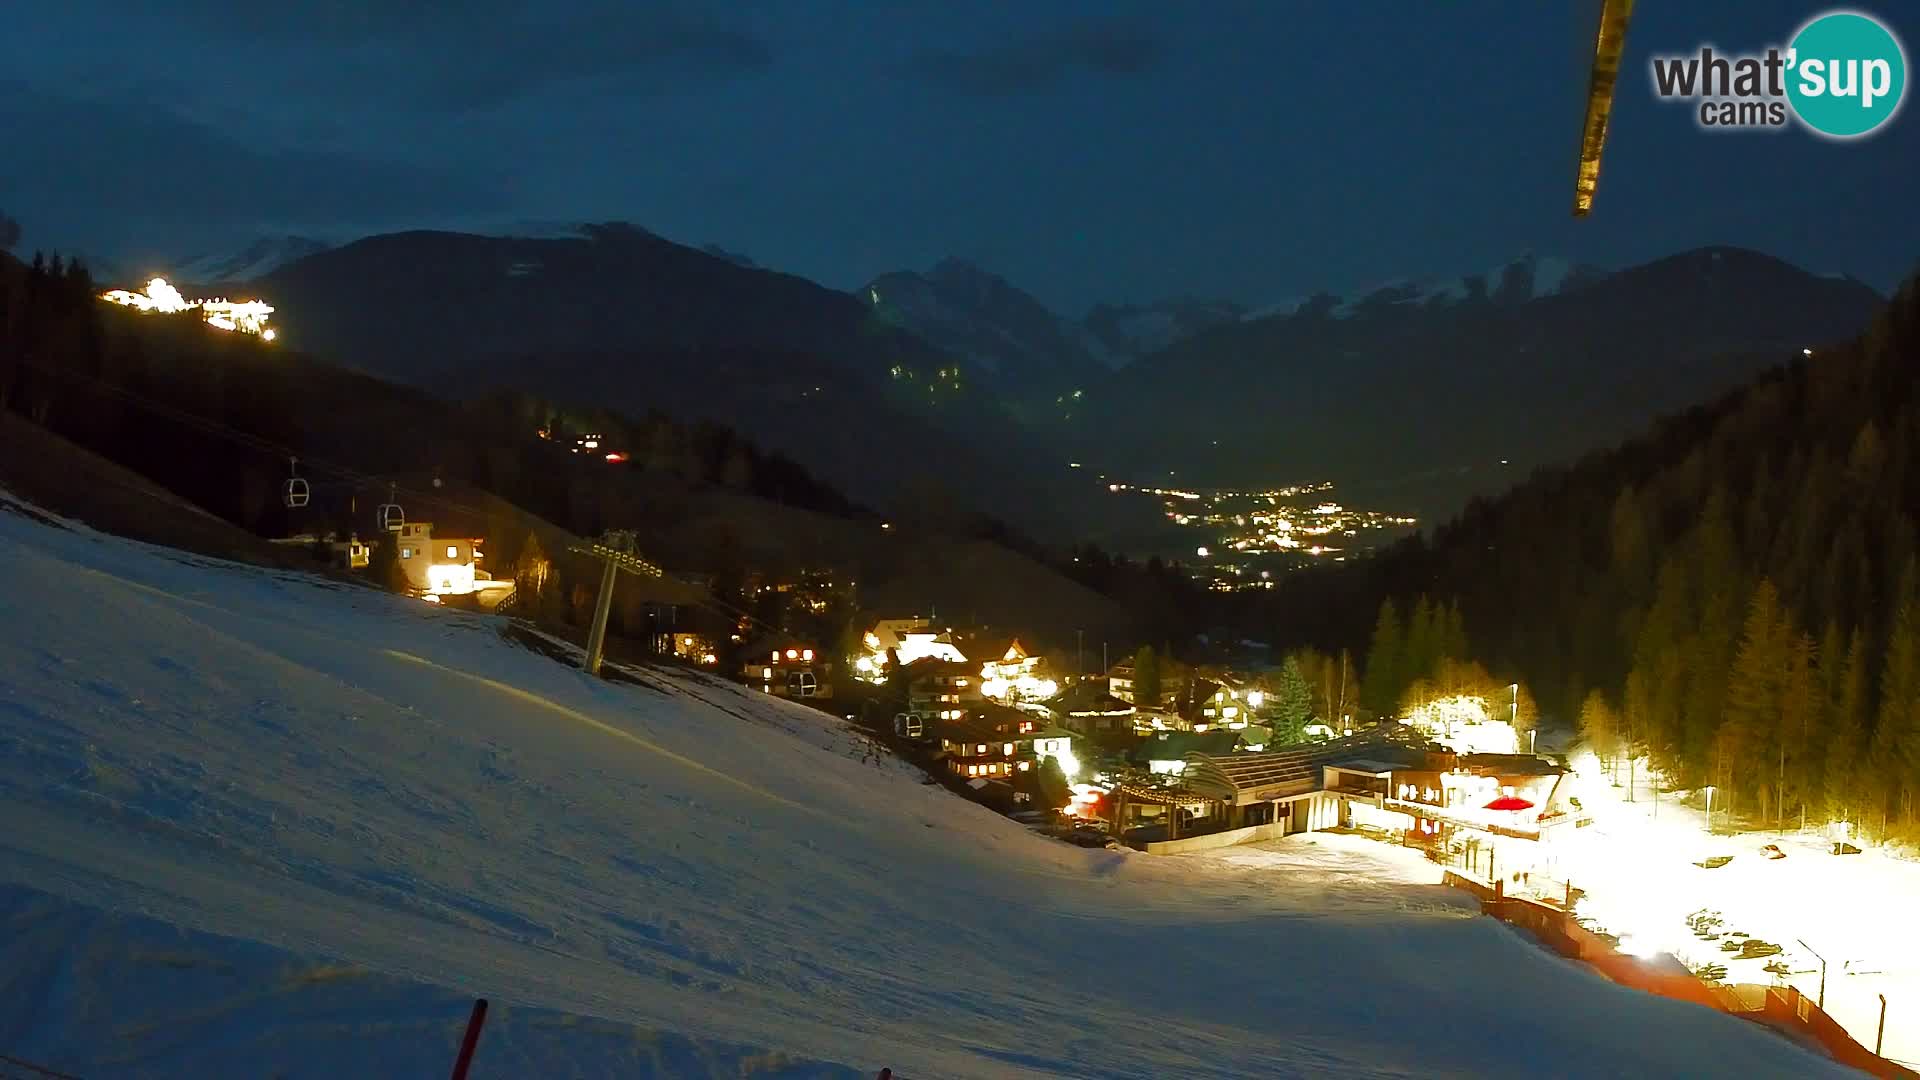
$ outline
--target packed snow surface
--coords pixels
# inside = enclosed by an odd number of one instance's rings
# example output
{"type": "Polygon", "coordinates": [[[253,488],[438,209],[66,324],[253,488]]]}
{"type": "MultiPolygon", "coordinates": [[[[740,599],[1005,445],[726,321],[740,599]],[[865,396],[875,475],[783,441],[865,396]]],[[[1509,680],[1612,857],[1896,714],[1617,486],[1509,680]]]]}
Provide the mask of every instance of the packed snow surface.
{"type": "Polygon", "coordinates": [[[87,1077],[437,1075],[449,1066],[471,996],[495,1003],[473,1076],[872,1076],[883,1064],[914,1080],[951,1076],[1822,1076],[1841,1072],[1755,1025],[1616,987],[1529,944],[1409,863],[1323,837],[1172,859],[1077,849],[1044,838],[929,785],[829,717],[695,676],[642,671],[643,683],[599,681],[502,638],[499,623],[316,578],[233,566],[95,534],[0,499],[0,919],[0,1053],[87,1077]]]}

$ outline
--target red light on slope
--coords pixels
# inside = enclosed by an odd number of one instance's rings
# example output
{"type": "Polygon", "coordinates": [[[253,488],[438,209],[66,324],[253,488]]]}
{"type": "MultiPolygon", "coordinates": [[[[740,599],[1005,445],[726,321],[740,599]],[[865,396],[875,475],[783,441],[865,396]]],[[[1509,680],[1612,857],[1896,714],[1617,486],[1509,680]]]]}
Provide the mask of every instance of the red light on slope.
{"type": "Polygon", "coordinates": [[[610,452],[605,455],[605,460],[610,463],[619,463],[628,460],[628,455],[622,452],[610,452]]]}

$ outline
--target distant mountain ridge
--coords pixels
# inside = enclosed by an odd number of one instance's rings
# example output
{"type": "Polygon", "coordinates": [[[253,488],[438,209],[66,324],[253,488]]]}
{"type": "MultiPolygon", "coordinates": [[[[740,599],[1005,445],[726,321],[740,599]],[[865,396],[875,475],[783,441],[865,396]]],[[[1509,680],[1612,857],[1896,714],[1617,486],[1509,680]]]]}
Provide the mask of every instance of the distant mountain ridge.
{"type": "Polygon", "coordinates": [[[1253,322],[1308,313],[1343,319],[1370,312],[1402,306],[1430,307],[1474,303],[1514,304],[1584,288],[1607,276],[1607,270],[1561,257],[1537,257],[1529,252],[1485,272],[1446,277],[1417,279],[1397,278],[1345,296],[1324,292],[1284,299],[1246,312],[1242,321],[1253,322]]]}
{"type": "Polygon", "coordinates": [[[1609,445],[1659,415],[1711,397],[1801,350],[1848,336],[1871,317],[1883,298],[1859,281],[1816,276],[1768,255],[1736,248],[1707,248],[1609,274],[1519,259],[1481,289],[1470,281],[1395,284],[1349,299],[1327,296],[1186,339],[1117,373],[1089,405],[1081,454],[1124,475],[1200,477],[1221,485],[1311,477],[1381,488],[1397,482],[1411,509],[1447,513],[1469,494],[1504,488],[1520,475],[1496,467],[1510,460],[1523,469],[1609,445]],[[1134,433],[1121,443],[1098,435],[1116,429],[1134,433]]]}
{"type": "Polygon", "coordinates": [[[880,275],[865,286],[860,294],[878,318],[965,360],[994,378],[1003,390],[1047,396],[1082,388],[1100,374],[1100,367],[1071,328],[1036,299],[999,276],[963,260],[948,257],[927,272],[897,271],[880,275]]]}
{"type": "MultiPolygon", "coordinates": [[[[1045,451],[1012,421],[983,369],[888,321],[854,295],[663,238],[639,226],[614,221],[554,239],[427,231],[382,234],[295,260],[251,284],[274,306],[283,344],[448,396],[473,396],[498,388],[524,389],[564,404],[603,404],[638,416],[654,410],[690,421],[711,418],[795,459],[860,502],[939,515],[978,508],[978,494],[1045,451]]],[[[1071,494],[1064,468],[993,499],[993,510],[1042,534],[1064,524],[1071,494]]]]}
{"type": "Polygon", "coordinates": [[[1325,292],[1291,298],[1252,309],[1231,301],[1184,296],[1143,304],[1097,304],[1078,320],[1058,314],[1001,276],[959,258],[946,258],[926,272],[893,271],[877,276],[858,292],[884,319],[995,375],[1008,390],[1048,394],[1086,387],[1108,373],[1219,327],[1307,313],[1345,319],[1398,307],[1482,303],[1513,304],[1584,287],[1606,276],[1601,269],[1560,257],[1537,258],[1530,253],[1477,274],[1423,280],[1397,279],[1345,297],[1325,292]]]}

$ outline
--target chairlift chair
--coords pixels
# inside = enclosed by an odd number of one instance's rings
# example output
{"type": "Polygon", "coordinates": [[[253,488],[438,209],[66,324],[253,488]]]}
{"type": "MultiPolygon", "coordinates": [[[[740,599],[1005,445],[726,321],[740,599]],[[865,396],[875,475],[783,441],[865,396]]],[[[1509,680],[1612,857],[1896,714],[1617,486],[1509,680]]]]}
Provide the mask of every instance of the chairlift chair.
{"type": "Polygon", "coordinates": [[[286,482],[283,493],[283,504],[289,508],[302,508],[308,505],[310,498],[310,488],[307,480],[297,474],[297,458],[290,458],[290,477],[286,482]]]}
{"type": "Polygon", "coordinates": [[[397,501],[397,486],[390,486],[389,501],[380,505],[377,511],[377,521],[380,528],[386,531],[397,533],[401,531],[405,523],[404,509],[397,501]]]}

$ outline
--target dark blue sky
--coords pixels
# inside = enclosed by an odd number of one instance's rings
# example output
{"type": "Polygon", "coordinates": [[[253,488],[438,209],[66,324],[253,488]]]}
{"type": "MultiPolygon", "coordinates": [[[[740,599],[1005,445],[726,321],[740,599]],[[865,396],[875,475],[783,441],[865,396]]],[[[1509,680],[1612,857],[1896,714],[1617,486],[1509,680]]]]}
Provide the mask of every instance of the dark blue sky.
{"type": "MultiPolygon", "coordinates": [[[[1188,292],[1258,303],[1319,289],[1348,290],[1390,278],[1486,269],[1526,249],[1618,266],[1709,242],[1743,244],[1888,288],[1920,260],[1920,114],[1910,107],[1876,138],[1843,145],[1801,133],[1705,135],[1684,107],[1655,104],[1646,73],[1650,53],[1779,44],[1823,5],[1752,0],[1643,0],[1635,19],[1595,216],[1576,223],[1568,214],[1592,1],[1075,3],[818,0],[671,5],[572,0],[280,5],[249,0],[124,4],[71,0],[11,12],[0,53],[0,206],[25,223],[28,245],[145,255],[231,247],[266,229],[336,236],[407,226],[621,218],[689,243],[715,243],[839,288],[956,253],[995,269],[1060,309],[1188,292]]],[[[1909,5],[1867,5],[1893,22],[1912,53],[1920,28],[1909,5]]]]}

